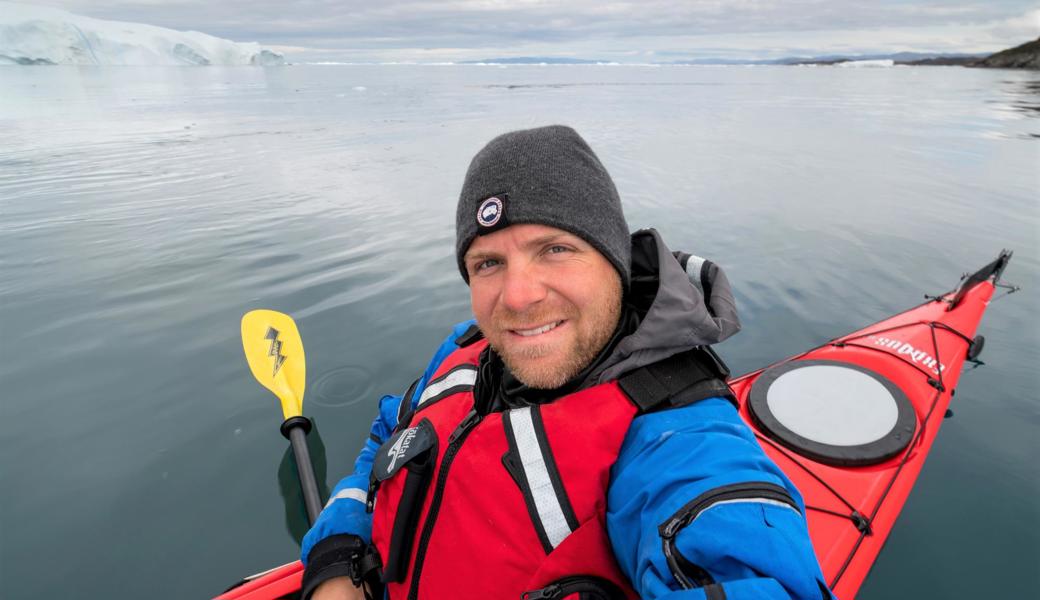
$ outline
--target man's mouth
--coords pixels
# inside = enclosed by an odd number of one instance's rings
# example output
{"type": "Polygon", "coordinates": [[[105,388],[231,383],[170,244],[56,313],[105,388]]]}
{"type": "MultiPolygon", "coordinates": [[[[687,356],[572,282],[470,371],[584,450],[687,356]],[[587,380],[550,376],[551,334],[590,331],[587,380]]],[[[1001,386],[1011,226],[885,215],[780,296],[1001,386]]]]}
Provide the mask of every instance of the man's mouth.
{"type": "Polygon", "coordinates": [[[527,329],[510,329],[510,332],[523,337],[532,337],[546,333],[554,329],[565,322],[561,320],[559,321],[554,321],[538,327],[527,329]]]}

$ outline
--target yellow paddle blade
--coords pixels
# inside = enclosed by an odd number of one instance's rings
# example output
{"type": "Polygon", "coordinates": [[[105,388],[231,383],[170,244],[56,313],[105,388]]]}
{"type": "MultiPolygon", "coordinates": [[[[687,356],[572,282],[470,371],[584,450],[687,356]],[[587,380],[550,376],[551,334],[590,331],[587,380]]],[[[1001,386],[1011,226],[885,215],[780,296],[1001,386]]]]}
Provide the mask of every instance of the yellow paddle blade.
{"type": "Polygon", "coordinates": [[[254,377],[280,399],[285,419],[302,415],[306,368],[303,345],[295,323],[291,317],[283,313],[269,310],[254,310],[244,314],[241,325],[242,341],[246,358],[254,377]]]}

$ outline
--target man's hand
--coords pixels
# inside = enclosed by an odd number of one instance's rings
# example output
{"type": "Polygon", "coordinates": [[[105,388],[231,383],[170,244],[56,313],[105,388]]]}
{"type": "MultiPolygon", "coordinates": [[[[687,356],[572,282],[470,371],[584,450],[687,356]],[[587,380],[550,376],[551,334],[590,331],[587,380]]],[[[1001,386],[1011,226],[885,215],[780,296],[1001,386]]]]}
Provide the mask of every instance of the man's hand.
{"type": "Polygon", "coordinates": [[[364,600],[364,594],[362,590],[353,584],[349,577],[337,577],[327,580],[319,585],[311,596],[311,600],[364,600]]]}

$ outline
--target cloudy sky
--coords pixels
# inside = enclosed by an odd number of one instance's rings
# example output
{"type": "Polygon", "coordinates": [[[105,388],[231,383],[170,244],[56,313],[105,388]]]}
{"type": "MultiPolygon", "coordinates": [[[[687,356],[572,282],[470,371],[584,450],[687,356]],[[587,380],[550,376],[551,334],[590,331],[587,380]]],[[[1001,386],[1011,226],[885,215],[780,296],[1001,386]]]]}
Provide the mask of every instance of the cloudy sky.
{"type": "Polygon", "coordinates": [[[577,0],[559,3],[541,0],[89,0],[35,0],[39,3],[98,18],[147,23],[177,29],[197,30],[238,41],[256,41],[282,51],[295,60],[379,61],[452,61],[515,56],[555,56],[631,62],[657,62],[701,58],[776,58],[795,55],[858,54],[910,51],[975,53],[995,51],[1040,37],[1040,0],[976,0],[941,2],[925,0],[577,0]]]}

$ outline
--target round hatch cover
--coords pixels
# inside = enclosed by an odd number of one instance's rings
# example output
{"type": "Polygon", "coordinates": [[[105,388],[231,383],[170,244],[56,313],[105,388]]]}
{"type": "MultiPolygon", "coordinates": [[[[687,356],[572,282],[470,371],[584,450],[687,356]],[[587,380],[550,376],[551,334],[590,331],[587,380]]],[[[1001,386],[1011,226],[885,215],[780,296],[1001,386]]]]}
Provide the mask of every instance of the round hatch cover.
{"type": "Polygon", "coordinates": [[[823,360],[805,360],[788,362],[766,370],[753,383],[749,396],[749,408],[753,417],[767,435],[800,454],[822,463],[846,466],[859,466],[879,463],[893,457],[906,447],[911,440],[916,420],[912,405],[903,392],[892,382],[875,372],[849,363],[823,360]]]}

